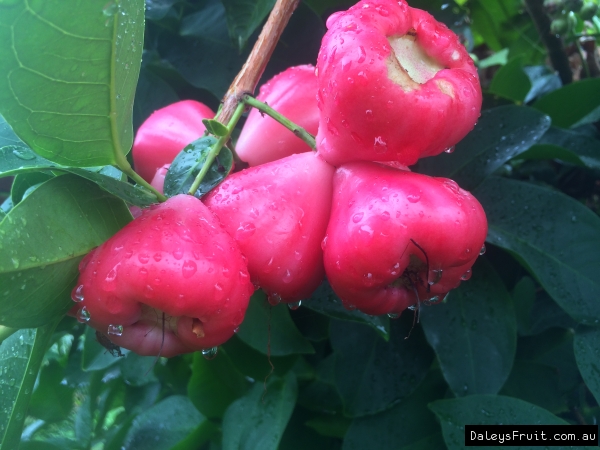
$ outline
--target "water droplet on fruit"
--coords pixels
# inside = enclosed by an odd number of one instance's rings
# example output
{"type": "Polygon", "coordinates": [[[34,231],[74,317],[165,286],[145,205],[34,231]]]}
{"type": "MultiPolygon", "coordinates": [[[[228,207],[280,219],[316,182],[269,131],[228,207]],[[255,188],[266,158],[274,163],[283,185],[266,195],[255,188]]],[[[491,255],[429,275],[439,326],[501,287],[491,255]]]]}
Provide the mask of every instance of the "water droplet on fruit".
{"type": "Polygon", "coordinates": [[[484,244],[480,250],[479,254],[480,256],[485,254],[486,252],[486,247],[484,244]]]}
{"type": "Polygon", "coordinates": [[[423,301],[423,304],[427,306],[433,305],[434,304],[439,303],[440,300],[438,296],[434,296],[430,298],[423,301]]]}
{"type": "Polygon", "coordinates": [[[115,268],[112,268],[108,273],[102,285],[102,288],[106,291],[113,291],[117,288],[116,281],[117,272],[115,268]]]}
{"type": "Polygon", "coordinates": [[[431,272],[428,283],[430,285],[434,285],[438,283],[441,279],[443,274],[443,270],[441,269],[435,269],[431,271],[431,272]]]}
{"type": "Polygon", "coordinates": [[[418,203],[421,198],[421,197],[420,193],[412,193],[407,195],[407,200],[412,203],[418,203]]]}
{"type": "Polygon", "coordinates": [[[215,283],[214,287],[216,291],[221,292],[223,291],[223,286],[219,283],[215,283]]]}
{"type": "Polygon", "coordinates": [[[184,278],[189,278],[195,274],[197,270],[197,266],[195,262],[191,260],[185,260],[182,266],[182,274],[184,278]]]}
{"type": "Polygon", "coordinates": [[[386,221],[390,219],[390,213],[387,211],[383,211],[381,214],[381,218],[386,221]]]}
{"type": "Polygon", "coordinates": [[[301,305],[302,301],[300,299],[299,301],[290,303],[288,303],[288,308],[293,311],[299,309],[301,305]]]}
{"type": "Polygon", "coordinates": [[[364,215],[364,213],[362,212],[360,212],[353,215],[352,220],[355,223],[357,223],[361,221],[364,215]]]}
{"type": "Polygon", "coordinates": [[[162,254],[159,252],[158,252],[153,255],[153,259],[157,262],[159,262],[162,258],[162,254]]]}
{"type": "Polygon", "coordinates": [[[245,222],[241,224],[240,224],[239,228],[236,230],[235,237],[236,240],[243,240],[247,239],[253,235],[255,234],[256,228],[255,224],[250,222],[245,222]]]}
{"type": "Polygon", "coordinates": [[[202,349],[201,353],[205,359],[210,360],[214,359],[217,355],[218,349],[217,347],[211,347],[213,348],[203,349],[202,349]]]}
{"type": "Polygon", "coordinates": [[[344,58],[341,64],[342,72],[348,72],[350,69],[352,65],[352,61],[350,59],[346,58],[344,58]]]}
{"type": "Polygon", "coordinates": [[[373,146],[374,146],[375,151],[378,153],[383,153],[388,150],[387,149],[387,144],[384,139],[380,136],[376,137],[375,137],[373,146]]]}
{"type": "Polygon", "coordinates": [[[289,269],[287,269],[282,279],[283,282],[287,284],[293,281],[293,275],[289,269]]]}
{"type": "Polygon", "coordinates": [[[148,263],[149,259],[150,259],[148,255],[145,253],[142,253],[138,254],[138,259],[140,263],[144,264],[148,263]]]}
{"type": "Polygon", "coordinates": [[[351,132],[351,138],[356,142],[361,145],[363,145],[363,141],[362,140],[358,134],[354,132],[351,132]]]}
{"type": "Polygon", "coordinates": [[[455,148],[455,146],[452,146],[444,150],[445,153],[450,154],[454,152],[455,148]]]}
{"type": "Polygon", "coordinates": [[[462,281],[466,281],[470,279],[472,275],[472,270],[470,269],[462,275],[461,278],[462,281]]]}
{"type": "Polygon", "coordinates": [[[83,291],[84,287],[84,285],[78,285],[72,290],[71,297],[74,302],[82,302],[84,299],[83,291]]]}
{"type": "Polygon", "coordinates": [[[123,326],[121,325],[112,325],[112,324],[108,326],[107,333],[108,335],[121,336],[123,333],[123,326]]]}
{"type": "Polygon", "coordinates": [[[91,317],[90,313],[89,312],[85,306],[83,308],[79,309],[76,315],[77,320],[81,323],[85,323],[89,321],[91,317]]]}
{"type": "Polygon", "coordinates": [[[268,303],[272,306],[274,306],[278,305],[281,301],[282,299],[280,295],[276,293],[270,293],[269,295],[268,293],[267,299],[268,303]]]}
{"type": "Polygon", "coordinates": [[[177,260],[181,260],[181,259],[183,256],[183,251],[179,248],[177,248],[177,249],[173,251],[173,257],[177,260]]]}
{"type": "Polygon", "coordinates": [[[412,306],[408,306],[408,309],[412,311],[414,311],[418,308],[417,307],[416,305],[410,305],[412,306]]]}
{"type": "Polygon", "coordinates": [[[359,55],[357,61],[359,63],[365,62],[364,61],[366,57],[366,53],[365,50],[363,46],[359,46],[358,49],[358,53],[359,55]]]}
{"type": "Polygon", "coordinates": [[[400,316],[400,314],[398,313],[388,313],[387,316],[391,319],[398,319],[400,316]]]}

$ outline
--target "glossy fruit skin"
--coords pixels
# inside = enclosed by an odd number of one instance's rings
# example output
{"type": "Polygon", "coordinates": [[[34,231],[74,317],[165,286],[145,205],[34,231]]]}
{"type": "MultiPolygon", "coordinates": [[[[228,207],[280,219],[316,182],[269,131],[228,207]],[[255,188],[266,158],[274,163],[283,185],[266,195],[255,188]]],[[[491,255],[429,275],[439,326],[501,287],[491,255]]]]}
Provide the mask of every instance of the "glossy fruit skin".
{"type": "Polygon", "coordinates": [[[327,277],[332,287],[348,308],[355,307],[368,314],[398,314],[411,305],[437,297],[442,300],[445,294],[470,276],[470,270],[484,243],[487,233],[487,220],[482,207],[474,197],[450,179],[430,177],[412,172],[393,169],[376,163],[356,162],[339,167],[334,176],[334,193],[331,216],[324,244],[324,260],[327,277]],[[436,271],[442,269],[439,281],[436,271]]]}
{"type": "Polygon", "coordinates": [[[456,144],[473,128],[480,114],[482,97],[476,69],[468,53],[456,35],[426,12],[408,6],[404,0],[362,0],[346,11],[333,14],[327,21],[328,30],[323,39],[318,58],[318,103],[321,113],[317,144],[318,151],[327,162],[337,166],[353,160],[395,161],[407,166],[414,164],[419,158],[436,155],[456,144]],[[418,54],[419,47],[427,56],[418,54]]]}
{"type": "MultiPolygon", "coordinates": [[[[314,65],[303,65],[289,68],[275,76],[262,86],[257,99],[265,103],[313,135],[317,133],[319,118],[319,113],[316,97],[318,88],[314,65]]],[[[261,114],[257,109],[252,109],[244,126],[236,145],[236,154],[251,166],[255,166],[280,159],[293,154],[311,151],[310,147],[302,140],[269,116],[261,114]]]]}
{"type": "Polygon", "coordinates": [[[214,118],[214,112],[204,104],[193,100],[185,100],[177,102],[155,111],[139,128],[135,137],[132,152],[134,168],[138,174],[147,181],[151,182],[157,170],[165,164],[170,164],[177,155],[186,145],[202,136],[206,128],[202,122],[203,119],[210,119],[214,118]]]}
{"type": "Polygon", "coordinates": [[[249,272],[254,283],[265,290],[275,301],[296,302],[310,296],[324,278],[321,243],[327,226],[331,206],[333,169],[313,152],[293,155],[270,163],[250,168],[231,175],[203,200],[206,204],[219,218],[224,227],[236,240],[247,259],[249,272]]]}
{"type": "Polygon", "coordinates": [[[107,336],[113,343],[142,355],[159,355],[168,357],[220,345],[231,337],[242,321],[251,295],[254,290],[242,255],[236,243],[222,228],[214,215],[195,197],[184,195],[178,195],[145,210],[143,214],[85,257],[80,266],[80,276],[71,298],[84,297],[75,307],[86,309],[90,316],[89,324],[107,336]],[[120,325],[124,328],[121,337],[107,331],[110,325],[120,325]],[[166,314],[163,334],[162,312],[166,314]]]}
{"type": "Polygon", "coordinates": [[[151,186],[161,193],[164,193],[164,184],[165,178],[170,167],[170,164],[165,164],[157,170],[154,176],[151,181],[151,186]]]}

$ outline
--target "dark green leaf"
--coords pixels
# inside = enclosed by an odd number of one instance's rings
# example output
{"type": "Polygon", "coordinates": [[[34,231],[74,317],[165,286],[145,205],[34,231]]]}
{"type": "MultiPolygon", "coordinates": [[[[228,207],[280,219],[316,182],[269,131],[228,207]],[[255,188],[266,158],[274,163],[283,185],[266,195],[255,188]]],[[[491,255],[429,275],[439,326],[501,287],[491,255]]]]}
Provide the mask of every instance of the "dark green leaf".
{"type": "Polygon", "coordinates": [[[147,384],[156,382],[157,379],[153,371],[154,366],[158,363],[158,358],[154,356],[142,356],[132,352],[130,352],[125,355],[120,364],[121,374],[126,383],[131,386],[142,386],[147,384]]]}
{"type": "Polygon", "coordinates": [[[350,417],[357,417],[376,413],[386,409],[403,399],[415,390],[426,373],[433,359],[433,353],[426,341],[420,326],[414,324],[412,312],[407,312],[400,319],[392,321],[390,339],[387,343],[374,331],[366,326],[350,322],[332,321],[331,330],[331,344],[335,354],[335,383],[343,400],[345,413],[350,417]]]}
{"type": "Polygon", "coordinates": [[[351,419],[346,418],[341,415],[321,414],[315,417],[314,417],[306,422],[306,426],[307,426],[313,429],[322,436],[344,438],[345,435],[351,423],[351,419]]]}
{"type": "Polygon", "coordinates": [[[600,329],[594,328],[592,329],[578,329],[575,335],[574,342],[574,352],[578,368],[587,386],[594,396],[597,402],[600,401],[600,329]]]}
{"type": "Polygon", "coordinates": [[[225,7],[227,23],[229,31],[232,41],[236,43],[239,51],[244,49],[246,42],[263,21],[269,12],[275,4],[275,0],[222,0],[225,7]]]}
{"type": "Polygon", "coordinates": [[[0,22],[0,111],[22,140],[40,155],[58,163],[70,166],[92,166],[113,164],[131,148],[133,137],[131,117],[135,89],[141,59],[144,22],[144,0],[123,0],[119,1],[93,0],[72,4],[57,0],[49,0],[31,4],[21,0],[3,4],[0,22]]]}
{"type": "MultiPolygon", "coordinates": [[[[200,426],[207,424],[207,419],[199,413],[187,397],[179,396],[170,396],[140,414],[135,418],[131,427],[128,432],[122,447],[125,450],[170,450],[177,444],[183,440],[200,426]]],[[[195,443],[200,447],[202,442],[195,443]]]]}
{"type": "Polygon", "coordinates": [[[203,119],[202,121],[208,131],[212,134],[218,137],[226,136],[229,132],[227,127],[217,120],[211,119],[203,119]]]}
{"type": "MultiPolygon", "coordinates": [[[[178,102],[179,98],[169,84],[146,68],[142,67],[137,85],[133,110],[133,124],[134,130],[137,130],[142,123],[155,111],[172,103],[178,102]]],[[[157,3],[157,1],[146,0],[147,6],[146,14],[148,19],[150,3],[157,3]]],[[[174,0],[167,0],[171,2],[174,0]]]]}
{"type": "Polygon", "coordinates": [[[302,408],[296,407],[282,437],[279,449],[284,450],[330,450],[339,449],[339,446],[335,446],[334,440],[320,435],[315,431],[306,425],[306,422],[312,418],[313,414],[302,408]]]}
{"type": "Polygon", "coordinates": [[[48,365],[44,366],[40,372],[38,381],[33,392],[30,403],[29,414],[47,422],[59,421],[67,418],[71,412],[74,388],[61,383],[64,377],[64,368],[59,365],[57,361],[51,361],[48,365]]]}
{"type": "Polygon", "coordinates": [[[341,413],[343,410],[342,400],[338,391],[335,385],[335,354],[331,354],[319,362],[316,368],[316,379],[302,388],[299,403],[309,410],[330,414],[341,413]]]}
{"type": "Polygon", "coordinates": [[[498,392],[506,380],[512,368],[516,346],[516,320],[513,306],[510,296],[501,280],[492,267],[484,258],[480,258],[473,267],[473,277],[468,281],[462,282],[459,288],[452,291],[444,303],[421,308],[421,320],[427,339],[436,352],[445,378],[456,396],[463,396],[473,394],[494,394],[498,392]]]}
{"type": "Polygon", "coordinates": [[[512,59],[498,70],[493,79],[489,88],[490,92],[516,102],[522,103],[525,99],[532,86],[529,78],[522,69],[522,58],[518,57],[512,59]]]}
{"type": "Polygon", "coordinates": [[[146,20],[159,20],[164,18],[167,14],[173,5],[180,0],[146,0],[146,20]]]}
{"type": "MultiPolygon", "coordinates": [[[[9,145],[0,147],[0,177],[15,175],[21,173],[44,170],[50,170],[63,167],[37,155],[23,143],[16,145],[9,145]]],[[[2,126],[1,121],[0,126],[2,126]]]]}
{"type": "MultiPolygon", "coordinates": [[[[499,424],[522,425],[567,425],[568,423],[546,410],[519,399],[501,396],[483,395],[475,395],[456,399],[438,400],[429,405],[430,409],[434,412],[441,422],[445,442],[449,450],[464,449],[465,437],[464,425],[495,425],[499,424]]],[[[522,450],[535,450],[540,448],[535,446],[507,447],[522,450]]],[[[553,446],[552,449],[562,449],[573,448],[567,446],[553,446]]],[[[591,447],[577,447],[586,449],[591,447]]]]}
{"type": "Polygon", "coordinates": [[[453,179],[463,188],[469,190],[473,189],[505,163],[529,148],[546,132],[550,125],[549,118],[531,108],[521,106],[510,105],[499,107],[484,111],[473,131],[457,144],[455,151],[451,154],[442,154],[432,158],[425,158],[419,162],[419,169],[430,175],[447,177],[453,179]]]}
{"type": "Polygon", "coordinates": [[[532,86],[524,101],[526,104],[538,97],[546,94],[560,88],[562,84],[559,76],[545,65],[540,65],[538,66],[534,66],[524,67],[523,69],[529,78],[532,86]]]}
{"type": "Polygon", "coordinates": [[[412,444],[416,444],[427,437],[440,432],[440,428],[434,416],[427,407],[428,403],[443,397],[447,389],[447,385],[439,371],[435,370],[429,372],[415,391],[397,405],[384,412],[370,416],[354,419],[344,439],[344,450],[361,450],[371,448],[375,448],[379,450],[396,450],[412,444]]]}
{"type": "Polygon", "coordinates": [[[50,339],[58,320],[36,329],[26,329],[20,330],[2,342],[0,346],[0,365],[3,369],[3,373],[0,379],[0,448],[5,449],[18,449],[22,430],[35,381],[50,339]]]}
{"type": "Polygon", "coordinates": [[[266,300],[266,295],[262,291],[258,291],[252,297],[243,322],[239,329],[237,336],[251,347],[265,354],[270,350],[270,354],[274,356],[282,356],[295,354],[314,353],[312,345],[301,334],[291,319],[288,308],[285,304],[280,304],[274,307],[270,306],[266,300]]]}
{"type": "Polygon", "coordinates": [[[363,313],[357,310],[348,310],[343,306],[341,301],[334,292],[328,282],[324,281],[313,294],[310,299],[303,303],[307,308],[333,318],[366,324],[376,330],[385,340],[389,340],[389,333],[390,324],[388,316],[371,316],[363,313]]]}
{"type": "MultiPolygon", "coordinates": [[[[164,181],[164,194],[170,197],[188,192],[192,185],[196,177],[201,170],[212,147],[218,141],[213,137],[209,136],[205,136],[187,145],[177,156],[171,165],[164,181]]],[[[227,147],[223,147],[211,165],[194,195],[199,198],[206,194],[223,180],[229,173],[233,165],[233,157],[231,152],[227,147]]]]}
{"type": "Polygon", "coordinates": [[[33,189],[53,177],[52,176],[41,172],[35,172],[31,173],[23,173],[16,176],[11,187],[11,199],[14,206],[22,200],[25,195],[31,193],[30,189],[33,189]]]}
{"type": "Polygon", "coordinates": [[[237,370],[224,350],[220,349],[216,358],[207,361],[199,351],[194,354],[192,373],[187,386],[188,396],[197,409],[208,418],[222,418],[227,407],[236,399],[242,396],[247,389],[248,383],[243,375],[237,370]]]}
{"type": "Polygon", "coordinates": [[[600,140],[596,139],[585,134],[570,130],[561,129],[556,127],[551,127],[541,138],[539,142],[528,150],[520,155],[519,158],[528,159],[559,159],[569,163],[588,167],[596,169],[600,169],[600,140]]]}
{"type": "Polygon", "coordinates": [[[294,375],[290,372],[283,378],[271,376],[265,386],[262,382],[257,382],[245,396],[232,403],[225,413],[223,420],[223,437],[222,450],[276,450],[295,405],[297,393],[297,383],[294,375]]]}
{"type": "Polygon", "coordinates": [[[78,275],[78,264],[81,258],[93,248],[101,244],[127,223],[131,216],[125,204],[88,181],[72,175],[64,175],[50,180],[44,183],[10,211],[0,224],[0,289],[0,323],[11,327],[30,327],[42,325],[63,315],[73,304],[70,299],[70,292],[78,275]]]}
{"type": "Polygon", "coordinates": [[[591,78],[589,79],[569,84],[544,96],[534,103],[533,107],[543,112],[551,117],[553,125],[564,128],[574,127],[594,122],[600,119],[600,78],[591,78]]]}
{"type": "Polygon", "coordinates": [[[535,293],[536,287],[535,283],[532,278],[525,276],[516,284],[511,294],[515,310],[515,314],[517,321],[518,330],[520,334],[526,334],[531,327],[531,314],[536,297],[535,293]]]}
{"type": "Polygon", "coordinates": [[[488,241],[517,255],[525,266],[558,304],[576,320],[588,324],[600,323],[600,303],[595,300],[600,288],[600,281],[596,275],[597,257],[600,252],[600,218],[587,208],[566,195],[528,183],[494,177],[485,181],[474,193],[485,209],[489,221],[488,241]]]}

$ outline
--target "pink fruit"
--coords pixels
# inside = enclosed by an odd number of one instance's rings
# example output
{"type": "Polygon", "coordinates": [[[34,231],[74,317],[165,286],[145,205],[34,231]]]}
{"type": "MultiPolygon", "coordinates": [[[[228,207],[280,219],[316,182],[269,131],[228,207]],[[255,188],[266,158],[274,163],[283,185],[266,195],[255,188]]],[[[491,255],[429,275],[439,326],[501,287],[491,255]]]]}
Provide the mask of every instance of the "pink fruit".
{"type": "Polygon", "coordinates": [[[142,216],[132,222],[82,260],[79,280],[71,296],[79,308],[78,319],[85,321],[105,335],[115,344],[144,355],[160,355],[168,357],[187,352],[215,347],[230,338],[243,319],[253,287],[245,263],[237,245],[223,229],[212,213],[196,197],[179,195],[144,211],[142,216]]]}
{"type": "Polygon", "coordinates": [[[340,167],[334,175],[334,192],[331,217],[324,242],[324,260],[327,277],[332,287],[347,307],[355,307],[366,313],[376,315],[389,313],[396,314],[419,301],[436,301],[443,298],[446,293],[470,277],[471,267],[480,253],[487,234],[486,216],[479,202],[468,192],[461,189],[452,179],[434,178],[369,162],[353,162],[340,167]]]}
{"type": "Polygon", "coordinates": [[[170,166],[170,164],[165,164],[157,170],[153,178],[152,179],[151,184],[158,192],[164,193],[164,181],[170,166]]]}
{"type": "MultiPolygon", "coordinates": [[[[317,89],[317,79],[314,73],[314,65],[304,65],[289,68],[274,77],[261,87],[257,99],[265,103],[313,135],[317,133],[319,118],[319,112],[316,99],[317,89]]],[[[254,108],[250,113],[236,145],[236,152],[242,160],[248,162],[250,166],[254,166],[276,160],[297,153],[306,152],[312,150],[307,144],[269,116],[262,114],[254,108]]]]}
{"type": "Polygon", "coordinates": [[[324,275],[321,244],[328,222],[331,204],[333,168],[312,152],[291,155],[281,160],[250,168],[231,175],[204,199],[205,203],[219,218],[225,229],[235,238],[248,262],[248,268],[253,282],[265,290],[271,297],[272,301],[296,302],[309,296],[321,282],[324,275]]]}
{"type": "Polygon", "coordinates": [[[436,155],[456,144],[473,128],[480,113],[482,97],[476,69],[468,53],[456,35],[426,12],[409,7],[404,0],[362,0],[346,11],[333,14],[327,21],[328,31],[323,39],[318,58],[318,102],[321,113],[317,143],[318,150],[325,160],[337,166],[349,161],[363,160],[374,161],[396,161],[403,165],[412,165],[421,157],[436,155]]]}
{"type": "Polygon", "coordinates": [[[152,180],[157,170],[165,164],[170,164],[177,155],[186,145],[202,136],[206,128],[201,119],[212,119],[214,115],[213,111],[205,105],[199,102],[191,100],[184,100],[167,106],[156,111],[141,125],[135,137],[132,152],[134,167],[137,173],[148,182],[152,180]]]}

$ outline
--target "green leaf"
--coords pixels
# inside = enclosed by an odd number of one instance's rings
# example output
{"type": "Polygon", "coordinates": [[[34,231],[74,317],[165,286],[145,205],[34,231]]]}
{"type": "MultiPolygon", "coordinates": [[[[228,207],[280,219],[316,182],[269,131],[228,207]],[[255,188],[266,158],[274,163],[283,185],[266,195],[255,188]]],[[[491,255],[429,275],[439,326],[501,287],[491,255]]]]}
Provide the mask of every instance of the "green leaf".
{"type": "Polygon", "coordinates": [[[572,164],[589,167],[595,169],[600,169],[600,140],[594,138],[589,135],[570,130],[561,129],[556,127],[551,127],[541,138],[539,142],[528,150],[520,155],[519,158],[528,159],[559,159],[572,164]]]}
{"type": "Polygon", "coordinates": [[[200,352],[195,352],[192,367],[192,375],[189,380],[187,387],[188,396],[197,409],[208,418],[222,418],[228,406],[236,399],[242,396],[247,389],[248,383],[243,375],[237,370],[224,350],[220,349],[216,358],[209,361],[204,358],[200,352]]]}
{"type": "Polygon", "coordinates": [[[454,394],[458,397],[473,394],[496,394],[507,379],[512,367],[516,349],[516,320],[513,306],[510,296],[501,280],[493,268],[484,258],[480,258],[473,267],[473,277],[468,281],[462,282],[458,289],[453,290],[443,303],[421,308],[421,320],[427,339],[436,352],[443,374],[454,394]]]}
{"type": "Polygon", "coordinates": [[[222,426],[223,432],[222,450],[276,450],[295,406],[297,394],[297,384],[294,374],[291,372],[282,378],[271,376],[265,386],[262,382],[257,382],[245,396],[232,403],[225,413],[222,426]]]}
{"type": "Polygon", "coordinates": [[[30,193],[34,189],[42,183],[49,180],[53,176],[40,172],[35,172],[31,173],[23,173],[16,176],[11,187],[11,199],[14,206],[22,200],[25,195],[30,193]]]}
{"type": "Polygon", "coordinates": [[[156,382],[157,378],[154,373],[153,370],[158,360],[158,358],[154,356],[141,356],[134,352],[128,352],[122,360],[120,366],[121,374],[127,385],[137,387],[156,382]]]}
{"type": "Polygon", "coordinates": [[[509,251],[518,257],[522,263],[560,306],[577,321],[588,324],[600,324],[600,303],[595,300],[600,288],[600,281],[597,276],[597,257],[600,252],[600,218],[586,207],[566,195],[528,183],[496,177],[487,180],[473,192],[486,210],[489,227],[487,241],[509,251]]]}
{"type": "Polygon", "coordinates": [[[236,43],[239,51],[243,50],[247,41],[254,32],[261,24],[275,4],[275,0],[221,0],[225,7],[228,30],[232,40],[236,43]]]}
{"type": "Polygon", "coordinates": [[[288,307],[284,304],[280,304],[274,307],[269,305],[263,291],[257,291],[251,298],[244,320],[239,329],[237,336],[248,345],[258,351],[265,354],[270,350],[270,356],[282,356],[298,354],[314,353],[314,349],[310,342],[303,337],[291,319],[288,307]]]}
{"type": "Polygon", "coordinates": [[[314,380],[307,385],[303,386],[299,400],[299,404],[313,411],[329,414],[339,413],[343,412],[343,406],[341,397],[335,385],[335,363],[336,355],[333,353],[321,360],[316,367],[316,375],[314,380]]]}
{"type": "Polygon", "coordinates": [[[349,310],[345,308],[327,281],[324,281],[312,295],[310,299],[303,303],[307,308],[332,318],[366,324],[378,332],[384,340],[389,340],[390,326],[390,322],[388,316],[371,316],[363,313],[357,310],[349,310]]]}
{"type": "Polygon", "coordinates": [[[569,84],[544,96],[534,103],[533,107],[548,115],[552,118],[553,125],[564,128],[574,127],[594,122],[600,119],[600,78],[591,78],[584,80],[569,84]]]}
{"type": "MultiPolygon", "coordinates": [[[[196,177],[201,170],[212,147],[218,141],[213,137],[209,136],[205,136],[186,146],[176,157],[170,167],[165,178],[164,185],[164,194],[170,197],[180,194],[187,193],[191,187],[196,177]]],[[[233,157],[231,152],[227,147],[223,147],[211,165],[194,195],[199,198],[205,195],[222,181],[229,173],[233,165],[233,157]]]]}
{"type": "MultiPolygon", "coordinates": [[[[550,425],[568,425],[568,423],[546,410],[519,399],[501,396],[483,395],[474,395],[456,399],[437,400],[429,405],[430,409],[434,412],[441,422],[445,442],[449,450],[464,449],[465,437],[464,425],[495,425],[499,424],[522,425],[533,425],[537,424],[550,425]]],[[[520,446],[512,447],[522,450],[537,450],[538,446],[520,446]]],[[[567,449],[573,447],[563,446],[553,446],[552,449],[567,449]]],[[[587,449],[592,447],[577,447],[587,449]]]]}
{"type": "Polygon", "coordinates": [[[29,403],[39,369],[41,365],[50,339],[58,320],[36,329],[26,329],[20,330],[2,342],[0,346],[0,365],[3,369],[3,373],[0,379],[0,447],[7,450],[18,448],[29,403]]]}
{"type": "Polygon", "coordinates": [[[536,98],[560,88],[562,85],[560,78],[555,72],[545,65],[539,65],[537,66],[533,66],[523,67],[523,70],[528,76],[532,86],[523,103],[529,103],[536,98]]]}
{"type": "Polygon", "coordinates": [[[512,59],[499,69],[492,80],[489,90],[492,93],[517,102],[522,103],[525,99],[532,86],[529,78],[522,69],[523,64],[521,56],[512,59]]]}
{"type": "MultiPolygon", "coordinates": [[[[52,170],[61,166],[37,155],[23,143],[16,145],[7,145],[0,148],[0,177],[15,175],[34,171],[47,170],[52,170]]],[[[0,121],[0,126],[2,125],[0,121]]]]}
{"type": "Polygon", "coordinates": [[[208,131],[212,134],[218,137],[226,136],[230,133],[227,127],[217,120],[213,119],[203,119],[202,121],[208,131]]]}
{"type": "Polygon", "coordinates": [[[331,328],[331,343],[335,356],[335,383],[343,400],[345,414],[350,417],[358,417],[379,412],[386,409],[406,397],[415,390],[425,375],[433,359],[433,353],[426,341],[421,328],[413,322],[413,313],[404,313],[400,319],[392,321],[390,339],[387,343],[374,331],[366,326],[350,322],[332,321],[331,328]]]}
{"type": "Polygon", "coordinates": [[[595,328],[591,329],[577,329],[574,339],[574,352],[578,368],[587,386],[594,396],[597,402],[600,401],[600,329],[595,328]]]}
{"type": "Polygon", "coordinates": [[[144,0],[92,0],[73,4],[58,0],[29,3],[23,0],[3,4],[0,20],[0,112],[22,140],[38,154],[60,164],[72,166],[97,166],[117,163],[130,150],[133,139],[132,121],[132,108],[141,58],[144,23],[144,0]]]}
{"type": "MultiPolygon", "coordinates": [[[[206,418],[199,413],[187,397],[175,395],[170,396],[141,413],[134,420],[131,427],[128,431],[122,448],[126,450],[169,450],[179,443],[200,427],[211,428],[206,418]]],[[[203,441],[199,440],[196,444],[198,448],[202,445],[203,441]]],[[[205,435],[204,440],[209,437],[205,435]]]]}
{"type": "Polygon", "coordinates": [[[442,154],[432,158],[425,158],[419,162],[419,170],[429,175],[446,177],[455,180],[463,189],[472,190],[505,163],[529,148],[546,132],[550,125],[550,121],[548,117],[531,108],[521,106],[507,105],[484,111],[473,131],[457,144],[455,151],[451,154],[442,154]]]}
{"type": "Polygon", "coordinates": [[[62,383],[65,372],[64,368],[56,361],[50,361],[48,365],[44,366],[40,371],[39,378],[32,395],[28,414],[48,422],[58,421],[67,419],[71,411],[73,396],[75,388],[62,383]]]}
{"type": "Polygon", "coordinates": [[[70,292],[78,276],[78,264],[81,258],[93,248],[101,244],[126,224],[132,218],[124,203],[100,189],[94,184],[73,175],[64,175],[45,182],[11,210],[0,224],[0,324],[18,328],[40,326],[64,314],[73,304],[70,298],[70,292]]]}
{"type": "Polygon", "coordinates": [[[441,374],[437,369],[429,372],[415,391],[397,405],[388,410],[378,414],[355,419],[352,423],[344,439],[344,450],[361,450],[371,448],[375,448],[379,450],[396,450],[412,444],[416,444],[427,437],[440,432],[440,427],[431,411],[427,408],[427,404],[444,396],[447,386],[441,374]]]}

